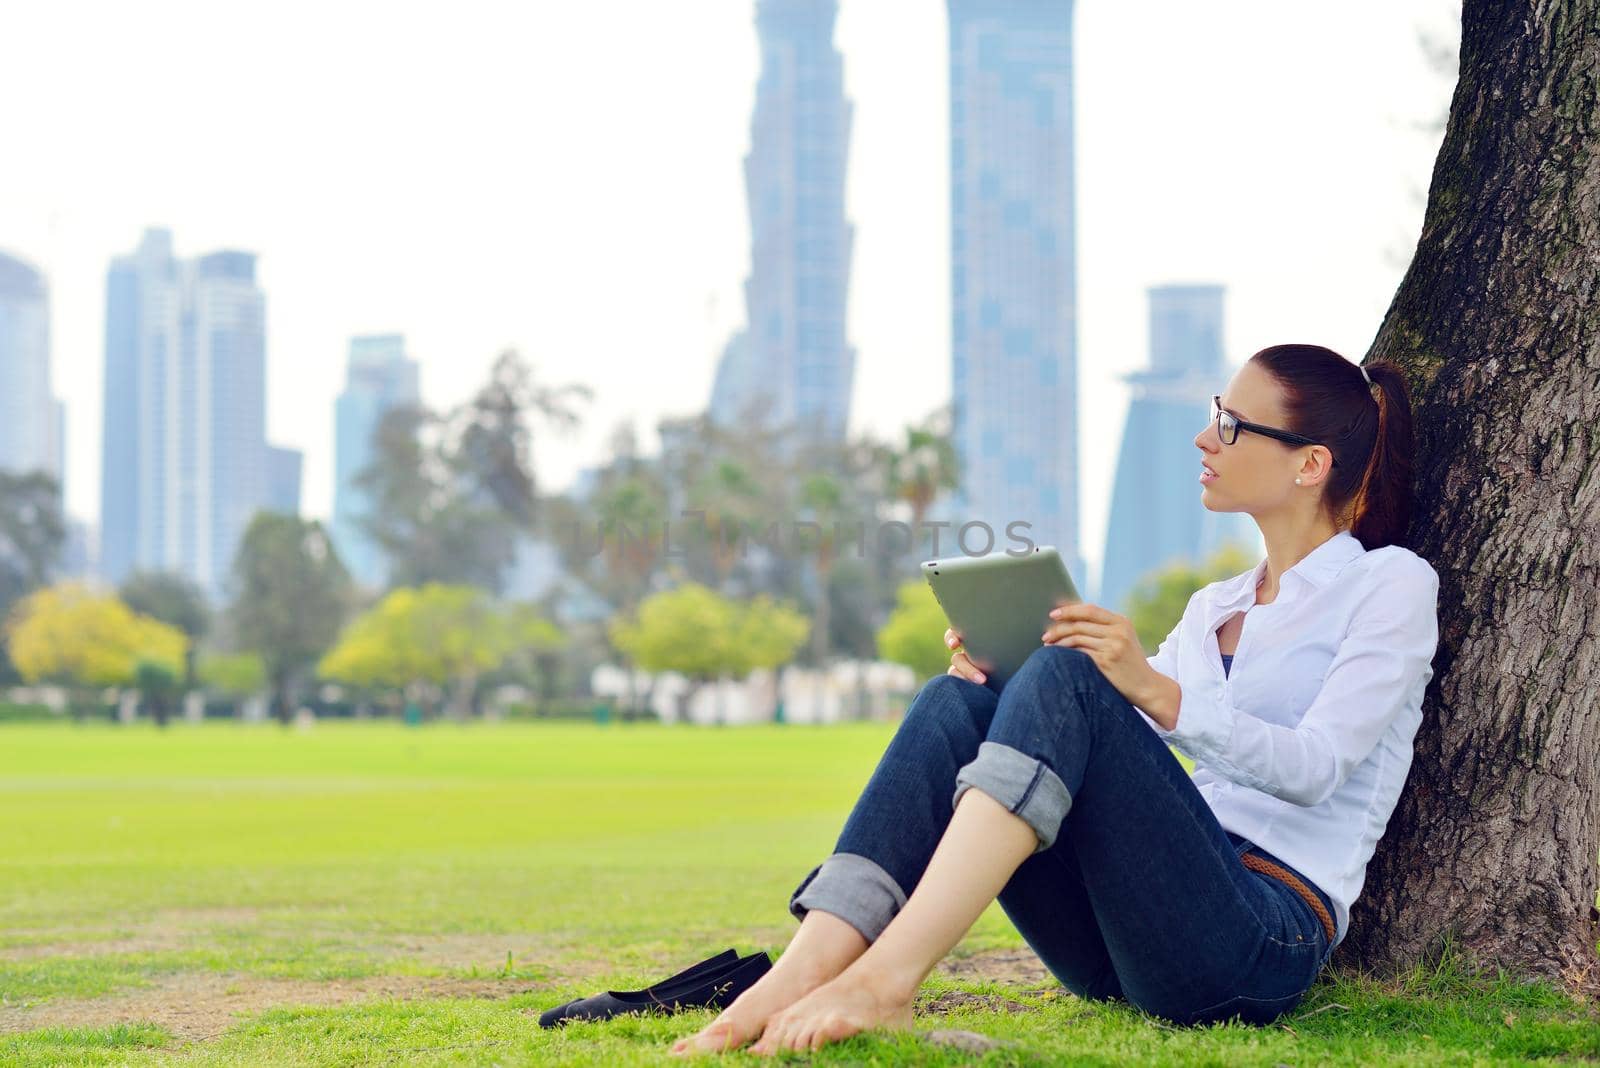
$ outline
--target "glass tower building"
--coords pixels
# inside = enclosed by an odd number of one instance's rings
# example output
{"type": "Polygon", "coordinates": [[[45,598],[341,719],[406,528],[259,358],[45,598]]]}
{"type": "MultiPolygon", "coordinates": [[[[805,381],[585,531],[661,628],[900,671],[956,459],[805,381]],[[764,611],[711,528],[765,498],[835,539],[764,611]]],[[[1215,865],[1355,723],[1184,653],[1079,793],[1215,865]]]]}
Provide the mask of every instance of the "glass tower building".
{"type": "Polygon", "coordinates": [[[102,460],[100,570],[108,582],[119,583],[138,567],[155,566],[162,553],[158,533],[162,525],[165,435],[158,431],[166,422],[166,393],[164,383],[170,364],[175,363],[181,335],[181,292],[170,232],[148,229],[134,253],[114,259],[107,274],[102,460]]]}
{"type": "Polygon", "coordinates": [[[179,549],[169,563],[185,570],[204,588],[221,594],[240,542],[254,514],[268,506],[268,458],[266,436],[265,298],[255,279],[255,255],[224,250],[198,258],[189,279],[189,314],[185,326],[184,375],[178,392],[185,405],[179,416],[180,482],[172,499],[178,502],[179,549]]]}
{"type": "Polygon", "coordinates": [[[267,448],[265,438],[265,298],[255,278],[255,256],[247,252],[219,251],[188,262],[174,258],[170,233],[151,229],[133,254],[115,259],[108,274],[107,295],[101,572],[115,583],[137,568],[173,571],[189,577],[213,599],[221,598],[239,541],[252,517],[267,503],[267,448]]]}
{"type": "Polygon", "coordinates": [[[296,516],[301,514],[301,502],[303,459],[303,453],[298,450],[269,445],[267,456],[267,508],[274,512],[296,516]]]}
{"type": "Polygon", "coordinates": [[[44,278],[35,268],[23,261],[0,252],[0,468],[18,474],[42,471],[59,480],[63,477],[61,405],[53,398],[50,377],[50,340],[48,292],[44,278]]]}
{"type": "MultiPolygon", "coordinates": [[[[948,0],[950,94],[953,436],[962,474],[957,516],[961,523],[983,522],[994,534],[991,551],[1022,548],[1018,538],[1057,546],[1081,592],[1088,588],[1079,546],[1076,363],[1075,208],[1071,0],[948,0]],[[1022,523],[1017,536],[1008,538],[1009,527],[1022,523]]],[[[983,553],[986,535],[974,527],[956,551],[983,553]]]]}
{"type": "Polygon", "coordinates": [[[726,425],[748,419],[795,428],[799,434],[837,442],[845,437],[856,356],[846,335],[846,310],[854,231],[845,216],[844,194],[852,108],[844,94],[842,57],[833,42],[836,0],[757,0],[756,16],[761,62],[745,176],[751,231],[751,272],[745,283],[746,327],[729,342],[718,365],[710,408],[713,419],[726,425]]]}
{"type": "Polygon", "coordinates": [[[360,521],[369,508],[368,496],[356,485],[357,476],[373,461],[373,439],[384,415],[392,409],[420,404],[418,364],[406,356],[404,336],[400,335],[355,336],[350,343],[346,385],[335,406],[335,493],[332,535],[341,560],[356,581],[367,588],[379,588],[387,579],[386,567],[378,546],[363,532],[360,521]]]}
{"type": "Polygon", "coordinates": [[[1125,376],[1132,392],[1114,484],[1100,588],[1101,604],[1114,611],[1124,611],[1127,596],[1144,576],[1163,565],[1179,562],[1199,563],[1225,543],[1234,542],[1250,553],[1260,547],[1259,531],[1245,513],[1212,512],[1200,502],[1200,452],[1192,439],[1206,427],[1212,395],[1222,392],[1233,370],[1225,366],[1223,344],[1224,287],[1217,285],[1154,286],[1149,290],[1150,368],[1125,376]]]}

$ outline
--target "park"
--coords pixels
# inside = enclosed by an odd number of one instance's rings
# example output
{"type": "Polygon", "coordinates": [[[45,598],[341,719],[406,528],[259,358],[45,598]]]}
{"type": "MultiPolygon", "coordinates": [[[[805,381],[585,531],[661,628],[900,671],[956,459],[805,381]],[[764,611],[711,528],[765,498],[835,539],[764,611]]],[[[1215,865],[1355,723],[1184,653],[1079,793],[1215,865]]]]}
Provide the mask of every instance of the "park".
{"type": "MultiPolygon", "coordinates": [[[[141,488],[160,516],[112,529],[117,449],[108,445],[102,554],[116,533],[130,546],[122,573],[74,572],[61,462],[0,474],[0,1065],[670,1064],[672,1044],[712,1021],[706,1009],[540,1028],[539,1014],[575,997],[642,986],[724,948],[780,955],[796,927],[784,904],[798,877],[826,854],[913,699],[951,660],[941,615],[903,544],[841,530],[925,530],[953,494],[982,491],[960,458],[1049,422],[963,408],[961,330],[1001,314],[980,302],[956,311],[956,402],[882,436],[849,436],[826,404],[785,429],[698,415],[662,420],[659,457],[619,425],[579,493],[553,492],[534,475],[592,398],[577,360],[536,362],[507,347],[452,404],[416,392],[382,412],[352,384],[341,397],[362,414],[362,461],[338,477],[366,511],[323,520],[288,509],[251,499],[219,521],[167,515],[194,489],[141,488]],[[540,571],[562,578],[538,597],[510,593],[540,571]],[[868,670],[916,685],[867,693],[868,670]],[[762,546],[770,529],[810,535],[762,546]],[[825,681],[846,664],[858,685],[825,681]],[[203,559],[179,553],[208,536],[203,559]]],[[[1438,581],[1437,642],[1403,781],[1338,945],[1300,1002],[1271,1022],[1180,1026],[1129,1004],[1074,997],[993,902],[916,991],[909,1031],[865,1031],[804,1056],[815,1064],[1465,1065],[1600,1062],[1600,242],[1600,0],[1465,1],[1450,101],[1407,266],[1358,363],[1405,380],[1416,448],[1360,486],[1363,509],[1379,477],[1414,488],[1388,516],[1438,581]]],[[[226,293],[261,309],[249,255],[223,251],[178,264],[155,230],[105,276],[112,319],[136,274],[190,310],[173,319],[173,382],[211,341],[197,326],[226,293]]],[[[1256,563],[1236,545],[1148,570],[1118,603],[1145,654],[1181,629],[1192,597],[1256,563]]],[[[718,368],[719,396],[772,377],[755,332],[734,333],[718,368]]],[[[176,487],[206,451],[174,430],[162,474],[176,487]]],[[[833,134],[849,125],[833,44],[824,37],[822,66],[831,72],[833,134]]],[[[953,51],[967,10],[982,44],[989,11],[947,0],[953,51]]],[[[1060,472],[1026,455],[995,469],[995,482],[1060,472]]],[[[1061,111],[1030,97],[1028,135],[1047,138],[1061,111]]],[[[153,421],[151,393],[118,397],[108,369],[106,397],[153,421]]],[[[805,252],[850,246],[838,173],[837,232],[805,252]]],[[[746,289],[753,314],[771,280],[757,256],[746,289]]],[[[752,207],[769,159],[756,150],[746,163],[752,207]]],[[[1235,416],[1237,424],[1307,448],[1320,443],[1235,416]]],[[[1064,27],[1026,24],[1024,41],[1068,41],[1064,27]]],[[[264,400],[258,395],[252,448],[265,465],[264,400]]],[[[1033,337],[1013,330],[994,349],[1032,353],[1033,337]]],[[[1027,241],[1055,256],[1053,232],[1027,241]]]]}

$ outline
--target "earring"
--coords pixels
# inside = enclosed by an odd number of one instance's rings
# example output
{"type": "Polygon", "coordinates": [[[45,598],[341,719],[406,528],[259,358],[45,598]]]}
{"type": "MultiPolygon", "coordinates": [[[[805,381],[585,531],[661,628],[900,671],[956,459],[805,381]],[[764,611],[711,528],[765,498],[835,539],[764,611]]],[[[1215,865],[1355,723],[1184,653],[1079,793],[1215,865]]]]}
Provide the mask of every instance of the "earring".
{"type": "Polygon", "coordinates": [[[1295,480],[1295,484],[1300,485],[1298,484],[1302,484],[1302,479],[1298,477],[1295,480]]]}

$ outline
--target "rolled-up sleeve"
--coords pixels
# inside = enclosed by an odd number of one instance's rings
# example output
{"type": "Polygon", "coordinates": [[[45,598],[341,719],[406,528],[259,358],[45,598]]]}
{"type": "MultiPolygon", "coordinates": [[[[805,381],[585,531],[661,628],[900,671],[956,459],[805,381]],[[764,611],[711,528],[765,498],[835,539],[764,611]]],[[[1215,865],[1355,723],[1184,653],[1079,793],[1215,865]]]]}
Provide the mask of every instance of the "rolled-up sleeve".
{"type": "Polygon", "coordinates": [[[1376,586],[1357,609],[1313,701],[1295,727],[1270,723],[1232,706],[1226,686],[1185,688],[1175,729],[1161,734],[1181,751],[1223,777],[1297,805],[1312,806],[1326,801],[1373,751],[1396,718],[1419,702],[1430,678],[1438,636],[1437,613],[1438,577],[1426,566],[1376,586]]]}

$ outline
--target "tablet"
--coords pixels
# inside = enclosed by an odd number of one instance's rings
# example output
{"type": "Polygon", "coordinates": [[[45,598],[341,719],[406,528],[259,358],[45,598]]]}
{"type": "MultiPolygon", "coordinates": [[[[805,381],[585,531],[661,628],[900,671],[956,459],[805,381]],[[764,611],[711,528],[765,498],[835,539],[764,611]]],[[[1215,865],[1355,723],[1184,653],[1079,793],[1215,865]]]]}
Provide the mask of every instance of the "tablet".
{"type": "Polygon", "coordinates": [[[1040,636],[1050,621],[1049,612],[1060,605],[1081,599],[1060,555],[1053,546],[1038,546],[1029,554],[998,552],[982,556],[960,556],[922,562],[921,570],[952,628],[963,636],[963,646],[974,663],[987,675],[986,685],[998,690],[1042,644],[1040,636]]]}

